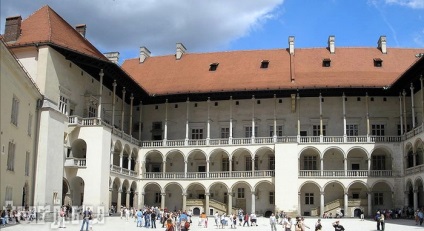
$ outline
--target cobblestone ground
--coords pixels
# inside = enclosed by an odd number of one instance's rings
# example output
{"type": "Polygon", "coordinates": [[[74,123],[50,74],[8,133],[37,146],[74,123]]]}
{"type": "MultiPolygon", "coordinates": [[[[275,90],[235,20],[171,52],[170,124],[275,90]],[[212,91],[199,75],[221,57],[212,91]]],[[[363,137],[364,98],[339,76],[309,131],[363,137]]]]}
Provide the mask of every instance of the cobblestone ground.
{"type": "MultiPolygon", "coordinates": [[[[148,230],[147,228],[142,228],[136,227],[134,220],[127,221],[118,217],[107,217],[103,223],[94,222],[92,230],[99,231],[125,231],[148,230]]],[[[67,223],[65,228],[59,228],[58,226],[51,223],[39,224],[31,223],[29,224],[24,224],[1,226],[0,229],[7,231],[39,231],[50,230],[79,231],[81,227],[81,223],[75,224],[67,223]]],[[[349,218],[340,219],[340,224],[344,226],[347,231],[363,231],[376,230],[376,222],[370,220],[360,221],[359,219],[349,218]]],[[[414,220],[398,219],[394,220],[386,220],[386,231],[401,231],[424,230],[424,226],[416,226],[414,220]]],[[[259,217],[258,220],[258,226],[247,227],[237,226],[236,230],[242,231],[246,230],[253,231],[271,231],[268,219],[259,217]]],[[[206,228],[198,225],[198,217],[193,217],[193,222],[190,228],[191,231],[210,230],[219,230],[216,226],[212,225],[213,221],[213,218],[209,218],[209,226],[206,228]]],[[[323,231],[331,231],[335,229],[330,224],[336,220],[334,219],[322,219],[323,231]]],[[[310,227],[310,231],[314,231],[314,225],[317,219],[315,218],[305,218],[305,224],[310,227]]],[[[165,231],[157,221],[157,228],[152,230],[156,230],[165,231]]],[[[283,231],[283,227],[278,224],[277,231],[283,231]]],[[[223,229],[231,230],[230,226],[227,226],[223,229]]]]}

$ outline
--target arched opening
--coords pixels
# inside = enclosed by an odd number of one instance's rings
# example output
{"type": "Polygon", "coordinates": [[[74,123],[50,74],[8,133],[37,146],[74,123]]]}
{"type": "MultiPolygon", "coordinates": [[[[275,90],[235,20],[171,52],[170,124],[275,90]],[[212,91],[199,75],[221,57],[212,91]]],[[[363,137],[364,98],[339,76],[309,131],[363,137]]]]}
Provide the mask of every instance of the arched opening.
{"type": "Polygon", "coordinates": [[[320,188],[315,183],[309,182],[303,185],[300,190],[301,203],[300,214],[306,216],[320,216],[320,199],[321,201],[320,194],[320,188]]]}
{"type": "Polygon", "coordinates": [[[79,158],[86,158],[87,149],[87,145],[85,141],[81,139],[76,139],[72,144],[71,148],[70,157],[79,158]]]}
{"type": "Polygon", "coordinates": [[[275,191],[274,186],[271,182],[267,181],[262,181],[256,185],[254,190],[255,194],[255,212],[259,215],[263,216],[266,212],[267,211],[275,211],[275,191]]]}
{"type": "Polygon", "coordinates": [[[147,183],[144,190],[145,193],[144,198],[145,204],[157,207],[160,207],[162,198],[161,195],[161,189],[158,184],[154,183],[147,183]]]}
{"type": "Polygon", "coordinates": [[[73,206],[82,206],[84,201],[84,189],[85,185],[84,180],[80,177],[75,177],[71,180],[71,184],[72,198],[73,206]]]}
{"type": "Polygon", "coordinates": [[[165,209],[169,211],[173,211],[177,212],[177,211],[182,209],[183,207],[183,202],[182,193],[183,195],[182,189],[180,185],[174,182],[173,183],[171,182],[165,186],[165,209]]]}
{"type": "Polygon", "coordinates": [[[193,210],[193,215],[195,216],[199,216],[200,215],[200,211],[202,211],[197,207],[196,206],[193,210]]]}
{"type": "Polygon", "coordinates": [[[70,195],[70,189],[66,180],[67,179],[63,179],[62,188],[62,205],[72,205],[72,201],[70,195]]]}

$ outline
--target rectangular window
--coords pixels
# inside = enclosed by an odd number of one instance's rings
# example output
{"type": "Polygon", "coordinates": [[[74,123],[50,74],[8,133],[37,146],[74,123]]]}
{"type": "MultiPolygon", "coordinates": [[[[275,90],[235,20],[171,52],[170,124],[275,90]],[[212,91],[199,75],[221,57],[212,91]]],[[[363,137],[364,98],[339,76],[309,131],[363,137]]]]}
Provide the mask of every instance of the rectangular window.
{"type": "MultiPolygon", "coordinates": [[[[313,136],[320,136],[320,125],[313,125],[313,136]]],[[[321,126],[323,127],[323,136],[326,136],[326,125],[321,126]]]]}
{"type": "MultiPolygon", "coordinates": [[[[278,137],[282,137],[283,135],[283,126],[281,125],[277,125],[276,128],[276,136],[278,137]]],[[[270,137],[273,137],[274,135],[274,126],[270,126],[270,137]]]]}
{"type": "Polygon", "coordinates": [[[251,171],[252,169],[252,160],[250,156],[246,156],[248,157],[245,157],[245,161],[246,171],[251,171]]]}
{"type": "Polygon", "coordinates": [[[155,193],[155,203],[161,203],[161,193],[155,193]]]}
{"type": "Polygon", "coordinates": [[[275,196],[274,192],[269,192],[269,202],[270,204],[274,204],[275,200],[275,198],[274,194],[275,196]]]}
{"type": "Polygon", "coordinates": [[[69,100],[65,97],[62,95],[60,96],[59,105],[59,111],[64,114],[67,115],[68,115],[68,108],[69,100]]]}
{"type": "Polygon", "coordinates": [[[347,124],[346,127],[346,132],[347,136],[358,136],[358,125],[356,124],[347,124]]]}
{"type": "Polygon", "coordinates": [[[92,106],[89,106],[89,110],[88,117],[91,118],[96,117],[96,108],[92,106]]]}
{"type": "Polygon", "coordinates": [[[12,171],[14,171],[14,166],[15,154],[15,150],[16,144],[11,142],[9,142],[8,151],[7,168],[7,170],[12,171]]]}
{"type": "Polygon", "coordinates": [[[315,156],[305,156],[303,157],[304,163],[304,170],[317,170],[317,157],[315,156]]]}
{"type": "Polygon", "coordinates": [[[382,205],[384,204],[383,197],[384,199],[383,194],[384,193],[374,193],[374,205],[382,205]]]}
{"type": "Polygon", "coordinates": [[[11,117],[11,123],[17,126],[18,124],[18,120],[19,104],[19,100],[14,96],[12,100],[12,104],[11,117]]]}
{"type": "Polygon", "coordinates": [[[386,170],[385,156],[381,155],[373,155],[372,158],[372,170],[386,170]]]}
{"type": "Polygon", "coordinates": [[[222,161],[222,171],[229,171],[229,159],[227,158],[223,158],[222,161]]]}
{"type": "Polygon", "coordinates": [[[230,130],[228,127],[224,127],[226,128],[221,128],[221,138],[225,139],[228,138],[229,138],[230,130]]]}
{"type": "Polygon", "coordinates": [[[192,129],[191,131],[192,135],[192,139],[203,139],[203,129],[192,129]]]}
{"type": "Polygon", "coordinates": [[[312,193],[305,193],[305,204],[308,205],[313,205],[314,203],[314,194],[312,193]]]}
{"type": "Polygon", "coordinates": [[[28,126],[27,131],[28,136],[31,136],[32,134],[32,118],[33,118],[32,114],[29,114],[28,122],[28,126]]]}
{"type": "Polygon", "coordinates": [[[152,122],[152,129],[151,131],[152,135],[152,139],[155,140],[162,140],[162,122],[152,122]]]}
{"type": "Polygon", "coordinates": [[[241,199],[245,198],[245,189],[243,188],[238,188],[237,191],[237,198],[241,199]]]}
{"type": "MultiPolygon", "coordinates": [[[[245,138],[249,138],[252,137],[252,127],[250,126],[246,126],[245,129],[245,138]]],[[[255,137],[257,137],[257,134],[258,128],[259,127],[255,126],[255,137]]]]}
{"type": "Polygon", "coordinates": [[[385,135],[384,128],[384,124],[372,124],[371,127],[371,131],[373,136],[383,136],[385,135]]]}
{"type": "Polygon", "coordinates": [[[269,159],[269,164],[268,169],[271,170],[275,170],[275,157],[274,156],[270,156],[269,159]]]}
{"type": "Polygon", "coordinates": [[[25,168],[25,176],[29,176],[29,172],[30,160],[30,153],[28,152],[26,152],[25,168]]]}

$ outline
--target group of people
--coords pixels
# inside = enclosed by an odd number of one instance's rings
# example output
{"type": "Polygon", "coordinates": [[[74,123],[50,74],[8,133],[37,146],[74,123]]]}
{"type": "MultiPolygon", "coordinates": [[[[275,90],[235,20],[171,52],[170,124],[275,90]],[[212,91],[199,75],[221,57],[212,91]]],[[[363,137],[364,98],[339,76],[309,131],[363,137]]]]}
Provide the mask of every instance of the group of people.
{"type": "Polygon", "coordinates": [[[29,210],[28,208],[24,209],[8,209],[0,210],[0,223],[2,226],[6,226],[8,224],[15,224],[23,222],[30,222],[36,220],[36,211],[33,209],[29,210]]]}

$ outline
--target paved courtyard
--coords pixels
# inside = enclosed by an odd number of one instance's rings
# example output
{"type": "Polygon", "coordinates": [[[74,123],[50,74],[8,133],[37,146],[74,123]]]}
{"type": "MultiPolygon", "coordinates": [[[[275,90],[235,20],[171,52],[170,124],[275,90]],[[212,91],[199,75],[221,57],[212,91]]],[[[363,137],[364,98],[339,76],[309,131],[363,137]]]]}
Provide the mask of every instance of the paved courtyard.
{"type": "MultiPolygon", "coordinates": [[[[92,230],[99,231],[123,231],[148,230],[145,228],[137,228],[136,224],[133,220],[129,221],[122,220],[118,217],[107,217],[103,223],[94,223],[92,230]]],[[[59,228],[51,223],[41,224],[34,224],[26,224],[14,225],[3,227],[3,225],[0,229],[7,231],[32,231],[55,230],[75,231],[79,231],[81,227],[81,224],[66,224],[66,228],[59,228]]],[[[376,230],[376,223],[371,220],[360,221],[359,219],[347,218],[345,219],[340,219],[340,224],[344,226],[347,231],[351,230],[358,231],[376,230]]],[[[386,223],[386,230],[401,231],[424,230],[424,226],[416,226],[413,220],[398,219],[396,220],[388,220],[386,223]]],[[[258,218],[258,226],[248,227],[237,226],[236,230],[243,231],[241,230],[258,231],[265,231],[270,230],[269,220],[265,218],[258,218]]],[[[190,230],[194,231],[207,230],[218,230],[217,226],[211,225],[207,228],[197,226],[198,217],[193,217],[193,222],[190,230]]],[[[331,231],[335,229],[330,224],[336,220],[334,219],[326,219],[322,221],[323,227],[322,231],[331,231]]],[[[315,218],[305,218],[306,225],[309,226],[311,231],[314,231],[314,225],[317,219],[315,218]]],[[[156,230],[165,230],[158,224],[156,230]]],[[[281,225],[278,225],[277,230],[282,231],[283,229],[281,225]]],[[[209,218],[209,224],[213,224],[213,218],[209,218]]],[[[225,229],[231,229],[228,225],[225,229]]]]}

